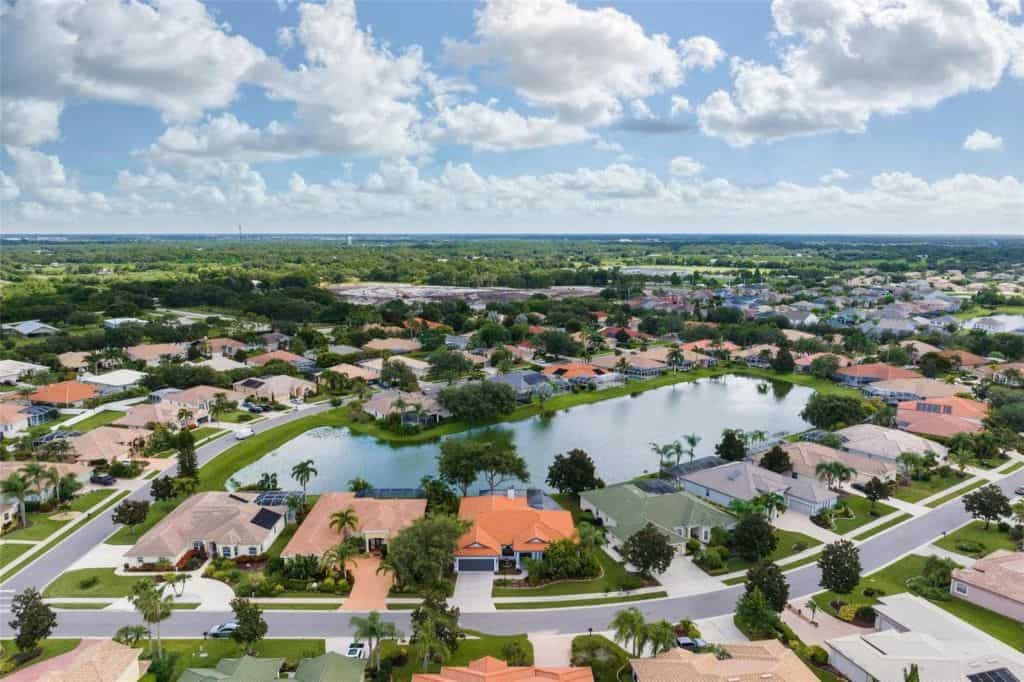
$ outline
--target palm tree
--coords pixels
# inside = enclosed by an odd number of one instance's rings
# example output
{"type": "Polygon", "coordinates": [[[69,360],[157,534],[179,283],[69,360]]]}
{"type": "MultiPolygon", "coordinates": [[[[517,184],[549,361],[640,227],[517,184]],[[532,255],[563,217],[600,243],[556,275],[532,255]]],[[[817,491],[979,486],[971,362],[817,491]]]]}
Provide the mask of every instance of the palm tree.
{"type": "MultiPolygon", "coordinates": [[[[157,652],[158,658],[162,658],[163,653],[160,632],[160,623],[170,617],[172,610],[171,605],[173,601],[171,596],[162,594],[162,590],[149,577],[136,582],[132,589],[132,593],[129,597],[129,601],[140,613],[147,624],[156,624],[157,652]]],[[[152,657],[152,641],[150,641],[150,654],[152,657]]]]}
{"type": "Polygon", "coordinates": [[[46,489],[53,489],[54,494],[57,498],[58,503],[60,501],[59,497],[60,493],[58,486],[61,479],[60,475],[56,467],[46,468],[40,478],[40,483],[46,483],[46,489]]]}
{"type": "Polygon", "coordinates": [[[133,647],[145,637],[149,634],[149,630],[143,626],[123,626],[118,629],[113,638],[113,640],[130,647],[133,647]]]}
{"type": "Polygon", "coordinates": [[[617,612],[609,626],[613,631],[613,639],[624,646],[631,642],[631,648],[634,659],[638,657],[646,641],[646,623],[642,612],[633,606],[617,612]]]}
{"type": "Polygon", "coordinates": [[[661,653],[671,650],[677,646],[676,635],[672,624],[664,619],[647,625],[645,629],[645,639],[650,648],[650,655],[655,656],[661,653]]]}
{"type": "Polygon", "coordinates": [[[663,471],[670,465],[673,458],[676,457],[678,442],[668,443],[662,445],[652,442],[650,444],[652,451],[656,453],[659,457],[659,472],[663,471]]]}
{"type": "Polygon", "coordinates": [[[587,552],[595,551],[605,543],[605,537],[603,531],[592,524],[581,521],[577,528],[578,543],[581,549],[587,552]]]}
{"type": "Polygon", "coordinates": [[[830,461],[828,462],[819,462],[815,469],[815,472],[818,479],[826,482],[829,489],[833,489],[837,487],[841,487],[842,482],[850,480],[856,473],[856,471],[839,461],[830,461]]]}
{"type": "Polygon", "coordinates": [[[622,357],[616,362],[615,367],[616,371],[622,374],[627,374],[630,368],[630,365],[627,360],[623,357],[622,357]]]}
{"type": "Polygon", "coordinates": [[[678,371],[679,367],[684,363],[684,352],[677,346],[673,346],[669,351],[667,355],[667,360],[674,371],[678,371]]]}
{"type": "Polygon", "coordinates": [[[453,652],[452,647],[438,635],[437,630],[438,622],[436,617],[432,612],[428,611],[423,619],[416,623],[414,635],[417,643],[423,653],[422,664],[422,669],[426,671],[431,660],[439,658],[444,662],[453,652]]]}
{"type": "Polygon", "coordinates": [[[188,573],[176,573],[174,574],[166,575],[164,584],[171,588],[174,594],[179,597],[184,594],[185,585],[191,577],[188,573]]]}
{"type": "Polygon", "coordinates": [[[816,612],[818,607],[817,603],[810,599],[806,604],[806,605],[811,614],[810,620],[813,625],[816,612]]]}
{"type": "Polygon", "coordinates": [[[37,461],[29,461],[21,469],[23,476],[31,487],[35,487],[41,503],[43,498],[42,489],[42,483],[48,476],[46,469],[42,464],[37,461]]]}
{"type": "Polygon", "coordinates": [[[358,528],[359,520],[357,515],[353,508],[349,507],[345,509],[337,511],[332,514],[329,527],[337,532],[347,539],[349,535],[349,531],[354,531],[358,528]]]}
{"type": "Polygon", "coordinates": [[[354,631],[354,636],[357,641],[365,639],[375,659],[375,668],[379,670],[381,661],[381,653],[378,643],[385,639],[396,639],[403,636],[395,623],[384,621],[379,612],[371,611],[366,618],[357,616],[350,619],[350,624],[354,631]]]}
{"type": "Polygon", "coordinates": [[[334,570],[344,576],[347,571],[347,567],[357,552],[350,544],[343,540],[339,542],[333,547],[325,551],[321,557],[321,565],[326,570],[334,570]]]}
{"type": "Polygon", "coordinates": [[[73,497],[76,492],[83,487],[83,484],[79,481],[77,477],[72,474],[66,474],[57,482],[58,501],[62,501],[61,499],[62,495],[66,493],[69,500],[73,497]]]}
{"type": "Polygon", "coordinates": [[[199,489],[199,482],[197,478],[193,477],[184,477],[178,476],[173,479],[172,486],[172,492],[176,498],[187,498],[194,494],[199,489]]]}
{"type": "Polygon", "coordinates": [[[924,465],[924,460],[922,456],[913,452],[902,452],[897,458],[898,463],[907,475],[912,477],[918,473],[924,465]]]}
{"type": "Polygon", "coordinates": [[[187,426],[190,422],[193,416],[193,411],[185,407],[183,407],[178,410],[177,415],[177,420],[180,426],[183,427],[187,426]]]}
{"type": "Polygon", "coordinates": [[[959,449],[948,453],[948,459],[956,465],[962,475],[966,473],[966,469],[973,460],[974,456],[973,452],[965,449],[959,449]]]}
{"type": "Polygon", "coordinates": [[[264,490],[269,491],[278,489],[278,481],[276,473],[272,473],[264,472],[260,477],[257,486],[259,490],[264,490]]]}
{"type": "Polygon", "coordinates": [[[227,401],[226,393],[219,392],[214,395],[214,399],[209,408],[209,412],[211,421],[216,421],[220,414],[226,409],[227,401]]]}
{"type": "Polygon", "coordinates": [[[787,505],[784,497],[778,493],[770,492],[758,496],[754,498],[753,502],[763,508],[769,518],[774,518],[776,513],[781,514],[786,511],[787,505]]]}
{"type": "Polygon", "coordinates": [[[313,459],[308,459],[298,463],[292,467],[291,472],[292,477],[302,486],[302,497],[303,509],[305,506],[307,483],[318,474],[318,470],[315,468],[313,459]]]}
{"type": "Polygon", "coordinates": [[[27,520],[25,506],[27,496],[30,491],[30,486],[27,480],[17,473],[13,473],[7,478],[0,482],[0,491],[3,495],[15,498],[18,502],[21,527],[27,527],[27,520]]]}
{"type": "Polygon", "coordinates": [[[694,461],[696,450],[702,439],[699,435],[693,433],[684,435],[683,438],[687,445],[686,452],[688,455],[691,463],[694,461]]]}

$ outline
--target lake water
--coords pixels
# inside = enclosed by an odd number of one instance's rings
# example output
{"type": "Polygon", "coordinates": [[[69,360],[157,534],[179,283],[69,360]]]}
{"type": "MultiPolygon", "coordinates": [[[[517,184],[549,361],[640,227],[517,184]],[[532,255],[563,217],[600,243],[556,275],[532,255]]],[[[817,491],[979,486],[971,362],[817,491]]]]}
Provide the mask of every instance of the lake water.
{"type": "MultiPolygon", "coordinates": [[[[528,463],[532,487],[545,488],[546,471],[555,455],[578,447],[589,453],[597,465],[598,474],[609,484],[658,470],[658,456],[651,451],[650,442],[665,443],[694,432],[703,438],[697,456],[712,454],[724,428],[765,431],[769,434],[801,431],[811,427],[799,415],[813,391],[805,387],[738,376],[721,376],[647,391],[635,397],[623,397],[565,409],[552,418],[536,417],[490,428],[511,432],[519,452],[528,463]]],[[[354,434],[346,428],[325,427],[310,430],[238,472],[234,478],[242,484],[255,483],[263,472],[276,473],[282,488],[299,489],[290,476],[291,467],[304,459],[313,459],[320,474],[308,484],[310,492],[346,490],[348,480],[360,476],[378,487],[415,487],[423,476],[436,473],[435,460],[440,447],[436,442],[396,447],[372,437],[354,434]]],[[[480,429],[448,437],[461,437],[484,430],[480,429]]]]}

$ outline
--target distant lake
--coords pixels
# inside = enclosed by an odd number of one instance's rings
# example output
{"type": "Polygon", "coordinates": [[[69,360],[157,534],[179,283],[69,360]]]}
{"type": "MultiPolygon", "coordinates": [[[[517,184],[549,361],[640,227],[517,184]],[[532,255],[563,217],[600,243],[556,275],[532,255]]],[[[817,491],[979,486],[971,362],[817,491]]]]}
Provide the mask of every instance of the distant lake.
{"type": "MultiPolygon", "coordinates": [[[[658,470],[658,457],[651,451],[650,442],[665,443],[694,432],[702,437],[697,456],[712,454],[724,428],[764,431],[769,434],[798,432],[811,427],[798,415],[814,391],[806,387],[739,376],[721,376],[649,390],[637,396],[616,398],[563,410],[551,418],[536,417],[489,428],[510,432],[531,473],[530,486],[544,488],[548,468],[555,455],[578,447],[588,452],[597,464],[598,474],[609,484],[658,470]]],[[[289,472],[296,462],[312,458],[320,474],[308,484],[310,492],[346,490],[349,479],[363,477],[377,487],[414,487],[424,475],[436,473],[437,442],[397,447],[369,436],[354,434],[346,428],[323,427],[307,431],[234,475],[241,484],[255,483],[263,472],[276,473],[280,487],[298,489],[289,472]]],[[[488,430],[477,429],[448,437],[457,438],[488,430]]]]}

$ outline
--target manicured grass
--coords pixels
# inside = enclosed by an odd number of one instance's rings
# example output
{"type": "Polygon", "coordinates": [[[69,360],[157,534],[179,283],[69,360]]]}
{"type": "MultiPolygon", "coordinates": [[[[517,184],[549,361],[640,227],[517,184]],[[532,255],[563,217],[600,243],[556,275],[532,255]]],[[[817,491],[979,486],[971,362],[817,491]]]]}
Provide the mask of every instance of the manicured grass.
{"type": "MultiPolygon", "coordinates": [[[[503,636],[491,635],[467,631],[467,639],[459,639],[457,648],[443,665],[450,666],[465,666],[471,661],[487,656],[503,658],[502,650],[510,643],[517,642],[529,653],[529,664],[533,659],[533,647],[525,634],[503,636]]],[[[414,674],[423,672],[439,672],[441,664],[431,662],[426,671],[422,667],[422,655],[416,645],[400,645],[390,640],[381,643],[383,657],[387,657],[401,650],[407,654],[407,661],[405,665],[392,669],[392,682],[409,682],[414,674]]]]}
{"type": "MultiPolygon", "coordinates": [[[[42,650],[40,655],[11,670],[10,672],[28,667],[68,652],[76,648],[81,640],[77,639],[46,639],[39,644],[39,648],[42,650]]],[[[0,640],[0,661],[6,662],[18,651],[12,639],[0,640]]]]}
{"type": "Polygon", "coordinates": [[[217,421],[228,423],[250,423],[256,419],[258,415],[254,415],[247,411],[243,410],[232,410],[219,413],[216,420],[217,421]],[[239,419],[245,416],[249,416],[249,419],[239,419]]]}
{"type": "Polygon", "coordinates": [[[212,427],[201,427],[191,431],[196,443],[204,439],[213,437],[226,432],[226,430],[212,427]]]}
{"type": "Polygon", "coordinates": [[[603,571],[603,576],[591,580],[558,582],[534,588],[492,587],[492,597],[541,597],[580,594],[593,594],[627,589],[630,584],[640,584],[640,578],[627,572],[624,567],[616,562],[604,550],[600,550],[595,553],[603,571]]]}
{"type": "Polygon", "coordinates": [[[100,489],[87,492],[74,498],[69,505],[69,510],[84,513],[116,492],[112,487],[107,489],[100,489]]]}
{"type": "Polygon", "coordinates": [[[106,544],[123,545],[134,545],[142,535],[150,529],[180,503],[182,499],[152,501],[145,521],[132,529],[126,526],[121,527],[105,540],[106,544]]]}
{"type": "Polygon", "coordinates": [[[1004,305],[1000,305],[992,308],[984,307],[972,307],[966,310],[957,312],[953,316],[959,319],[969,319],[977,317],[984,317],[999,314],[1013,315],[1018,314],[1024,314],[1024,306],[1004,305]]]}
{"type": "Polygon", "coordinates": [[[909,486],[897,486],[894,491],[893,497],[911,503],[917,502],[940,492],[952,486],[963,483],[968,479],[954,475],[947,477],[941,477],[937,475],[932,475],[929,481],[913,480],[909,486]]]}
{"type": "Polygon", "coordinates": [[[871,513],[871,501],[858,495],[848,495],[841,500],[854,512],[854,518],[836,518],[834,533],[843,535],[896,511],[893,507],[877,501],[874,506],[874,514],[871,513]]]}
{"type": "Polygon", "coordinates": [[[113,602],[96,602],[92,603],[70,602],[49,602],[49,606],[56,609],[73,610],[101,610],[111,605],[113,602]]]}
{"type": "Polygon", "coordinates": [[[80,432],[85,432],[110,423],[126,415],[126,412],[113,410],[103,410],[79,422],[72,424],[70,428],[80,432]]]}
{"type": "Polygon", "coordinates": [[[1012,647],[1018,652],[1024,650],[1024,629],[1019,622],[987,609],[959,599],[955,598],[949,601],[934,602],[940,607],[968,623],[1012,647]]]}
{"type": "Polygon", "coordinates": [[[327,603],[278,603],[258,602],[259,609],[268,610],[337,610],[343,602],[338,601],[327,603]]]}
{"type": "Polygon", "coordinates": [[[1014,551],[1017,543],[1010,539],[1007,533],[1000,531],[994,521],[986,531],[984,521],[973,521],[934,542],[935,545],[949,551],[977,558],[981,558],[999,549],[1014,551]],[[979,552],[972,553],[957,547],[960,542],[973,542],[982,544],[985,548],[979,552]]]}
{"type": "Polygon", "coordinates": [[[298,524],[292,523],[286,525],[267,552],[268,558],[274,558],[279,557],[284,548],[294,535],[298,528],[298,524]]]}
{"type": "MultiPolygon", "coordinates": [[[[789,557],[811,548],[822,544],[820,540],[798,532],[775,528],[775,532],[778,539],[776,548],[767,559],[778,564],[789,557]]],[[[754,563],[734,554],[726,562],[722,569],[714,571],[705,571],[712,575],[723,575],[739,571],[744,571],[750,568],[754,563]]],[[[784,569],[788,569],[787,565],[784,569]]]]}
{"type": "Polygon", "coordinates": [[[1024,467],[1024,462],[1016,461],[1003,468],[999,469],[999,473],[1006,474],[1012,473],[1019,470],[1024,467]]]}
{"type": "Polygon", "coordinates": [[[578,496],[568,494],[552,493],[551,496],[563,509],[570,511],[573,517],[574,524],[578,525],[579,523],[584,522],[594,524],[594,519],[592,513],[583,511],[580,507],[578,496]]]}
{"type": "Polygon", "coordinates": [[[498,610],[554,609],[603,605],[634,602],[655,599],[664,598],[668,596],[667,592],[663,591],[602,599],[598,598],[590,599],[531,602],[497,603],[493,606],[498,610]]]}
{"type": "MultiPolygon", "coordinates": [[[[244,654],[244,648],[230,639],[175,639],[163,638],[162,642],[165,654],[176,654],[174,669],[168,679],[177,680],[187,668],[214,668],[221,659],[239,657],[244,654]],[[207,652],[205,657],[198,656],[201,647],[207,652]]],[[[325,652],[324,639],[265,639],[255,644],[253,653],[255,657],[278,658],[286,658],[293,668],[302,658],[319,656],[325,652]]],[[[141,678],[141,682],[155,682],[155,676],[148,674],[141,678]]],[[[148,649],[148,642],[144,639],[135,646],[144,650],[148,649]]]]}
{"type": "Polygon", "coordinates": [[[968,493],[989,483],[988,479],[980,478],[980,479],[962,488],[956,490],[948,494],[928,502],[925,506],[929,508],[936,508],[950,501],[958,498],[968,493]]]}
{"type": "Polygon", "coordinates": [[[917,555],[908,555],[888,566],[867,576],[863,576],[858,584],[849,595],[839,595],[831,591],[822,592],[812,597],[819,608],[833,616],[837,615],[836,611],[830,606],[830,602],[837,599],[849,603],[872,605],[878,603],[877,597],[867,596],[862,593],[865,588],[871,588],[883,592],[882,596],[906,592],[905,581],[911,577],[921,575],[926,561],[926,557],[917,555]]]}
{"type": "Polygon", "coordinates": [[[873,536],[914,517],[908,513],[904,513],[888,520],[884,523],[878,525],[861,534],[854,536],[853,540],[865,540],[873,536]]]}
{"type": "Polygon", "coordinates": [[[620,678],[625,679],[630,679],[629,654],[617,644],[600,635],[581,635],[573,638],[572,645],[573,665],[591,667],[595,682],[620,682],[620,678]]]}
{"type": "Polygon", "coordinates": [[[12,562],[26,552],[36,545],[17,543],[6,543],[0,546],[0,568],[1,568],[12,562]]]}
{"type": "Polygon", "coordinates": [[[116,598],[124,597],[129,595],[134,584],[139,581],[156,574],[142,574],[130,576],[116,576],[113,568],[90,568],[67,571],[59,576],[44,589],[43,596],[47,598],[111,597],[116,598]],[[98,578],[98,582],[93,586],[82,588],[81,582],[93,578],[98,578]]]}
{"type": "Polygon", "coordinates": [[[31,512],[26,515],[29,526],[15,530],[4,535],[4,539],[19,540],[44,541],[70,521],[60,521],[50,518],[53,514],[59,514],[58,510],[48,512],[31,512]]]}
{"type": "Polygon", "coordinates": [[[415,609],[420,605],[413,603],[395,603],[391,604],[387,604],[387,610],[402,611],[410,611],[415,609]]]}

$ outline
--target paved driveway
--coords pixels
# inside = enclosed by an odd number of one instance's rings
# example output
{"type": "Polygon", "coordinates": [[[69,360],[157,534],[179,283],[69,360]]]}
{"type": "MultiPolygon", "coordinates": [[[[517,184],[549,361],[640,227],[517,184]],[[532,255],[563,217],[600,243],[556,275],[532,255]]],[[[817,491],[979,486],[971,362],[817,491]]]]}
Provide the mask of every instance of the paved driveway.
{"type": "Polygon", "coordinates": [[[393,579],[390,573],[384,572],[378,573],[380,559],[376,557],[360,557],[354,560],[354,564],[351,570],[354,580],[353,588],[349,596],[339,609],[345,611],[385,611],[387,607],[386,602],[388,593],[393,583],[393,579]]]}
{"type": "Polygon", "coordinates": [[[656,577],[671,597],[708,592],[723,588],[722,580],[709,575],[693,563],[690,557],[681,554],[677,554],[665,572],[656,577]]]}
{"type": "Polygon", "coordinates": [[[458,574],[454,593],[449,603],[460,608],[462,612],[486,612],[495,611],[491,594],[494,575],[489,572],[466,571],[458,574]]]}

